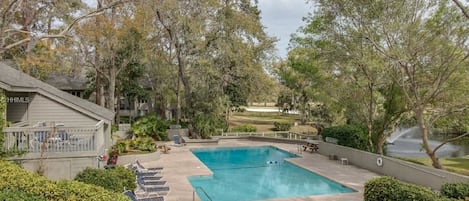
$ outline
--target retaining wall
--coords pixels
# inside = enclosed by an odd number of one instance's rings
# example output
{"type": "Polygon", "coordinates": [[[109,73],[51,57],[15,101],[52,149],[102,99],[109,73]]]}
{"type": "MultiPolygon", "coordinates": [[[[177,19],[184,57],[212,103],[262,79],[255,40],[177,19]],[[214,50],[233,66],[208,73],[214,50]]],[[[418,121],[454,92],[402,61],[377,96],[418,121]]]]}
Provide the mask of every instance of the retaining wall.
{"type": "Polygon", "coordinates": [[[450,172],[412,163],[389,157],[384,156],[338,145],[324,142],[319,142],[319,153],[327,156],[331,154],[335,155],[339,158],[347,158],[350,164],[372,171],[376,173],[397,178],[399,180],[423,186],[429,187],[435,190],[440,190],[441,184],[453,182],[469,182],[469,177],[453,173],[450,172]],[[378,156],[382,158],[382,166],[377,165],[378,156]]]}

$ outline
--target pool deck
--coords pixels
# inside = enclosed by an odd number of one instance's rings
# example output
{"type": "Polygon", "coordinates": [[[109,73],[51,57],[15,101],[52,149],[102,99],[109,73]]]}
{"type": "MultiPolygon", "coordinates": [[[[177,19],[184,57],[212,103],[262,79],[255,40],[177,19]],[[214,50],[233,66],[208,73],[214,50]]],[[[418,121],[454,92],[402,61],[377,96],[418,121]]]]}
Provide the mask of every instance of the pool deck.
{"type": "MultiPolygon", "coordinates": [[[[350,165],[343,165],[336,161],[330,159],[326,156],[315,153],[305,152],[299,153],[297,145],[291,144],[276,143],[244,140],[223,140],[219,141],[218,145],[186,146],[179,147],[171,146],[171,151],[167,154],[162,154],[159,160],[142,164],[149,167],[156,166],[163,166],[163,179],[167,181],[170,188],[169,194],[165,197],[165,201],[192,201],[194,194],[193,189],[187,178],[188,176],[207,175],[213,174],[200,160],[191,153],[190,149],[196,148],[219,147],[261,146],[266,145],[271,145],[287,151],[302,156],[298,158],[291,158],[287,160],[301,167],[340,183],[357,191],[354,193],[347,193],[336,195],[300,197],[283,199],[269,199],[269,201],[362,201],[365,182],[374,177],[379,176],[378,174],[350,165]]],[[[196,194],[194,200],[199,200],[196,194]]]]}

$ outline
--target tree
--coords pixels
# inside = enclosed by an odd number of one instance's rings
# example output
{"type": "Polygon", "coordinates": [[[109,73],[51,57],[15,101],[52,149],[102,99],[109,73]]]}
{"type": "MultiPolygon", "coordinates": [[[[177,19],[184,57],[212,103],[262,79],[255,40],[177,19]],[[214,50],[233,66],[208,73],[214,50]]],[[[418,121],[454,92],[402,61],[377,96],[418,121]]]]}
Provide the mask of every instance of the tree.
{"type": "MultiPolygon", "coordinates": [[[[398,101],[404,99],[407,109],[413,112],[422,133],[422,146],[431,159],[435,168],[442,168],[435,153],[441,146],[432,149],[428,143],[428,136],[435,120],[445,114],[463,109],[468,106],[467,97],[467,81],[462,78],[467,76],[468,52],[467,46],[468,26],[466,19],[456,13],[457,8],[448,4],[448,1],[422,1],[376,1],[366,4],[360,1],[320,1],[323,19],[329,20],[328,23],[333,22],[329,26],[340,30],[349,31],[350,26],[354,27],[358,34],[354,35],[343,32],[336,32],[340,37],[348,38],[357,45],[365,45],[373,57],[375,57],[386,66],[385,77],[391,78],[384,88],[379,87],[383,95],[395,94],[398,101]],[[395,89],[394,85],[399,86],[399,90],[391,92],[395,89]],[[391,20],[388,16],[394,16],[391,20]]],[[[394,109],[388,111],[394,114],[394,109]]]]}
{"type": "MultiPolygon", "coordinates": [[[[355,6],[355,2],[331,1],[319,1],[320,9],[312,16],[306,18],[307,25],[299,30],[300,34],[292,35],[291,44],[294,48],[291,53],[300,47],[314,53],[307,56],[310,61],[305,63],[309,64],[316,63],[316,73],[324,80],[315,85],[312,90],[316,91],[317,99],[327,103],[328,107],[334,108],[338,114],[342,111],[347,119],[347,123],[360,125],[367,128],[367,135],[368,145],[371,150],[382,154],[385,136],[389,135],[384,131],[392,131],[395,124],[404,110],[388,112],[384,105],[394,103],[396,93],[386,93],[388,88],[392,85],[392,81],[387,75],[389,66],[384,58],[380,57],[376,49],[363,38],[363,24],[368,19],[361,17],[362,11],[355,6]]],[[[311,78],[304,70],[297,72],[311,78]]],[[[304,69],[312,70],[313,66],[304,69]]]]}
{"type": "Polygon", "coordinates": [[[7,51],[23,45],[27,45],[26,51],[31,50],[37,42],[46,39],[66,38],[70,31],[76,24],[85,19],[102,14],[106,10],[123,3],[123,0],[117,0],[100,9],[94,10],[72,19],[72,12],[74,8],[82,7],[84,5],[79,1],[75,0],[71,1],[45,2],[10,0],[6,0],[1,2],[0,13],[1,18],[0,23],[0,55],[3,55],[7,51]],[[59,23],[63,22],[62,19],[66,19],[66,23],[61,29],[51,30],[52,26],[56,21],[58,17],[59,23]]]}
{"type": "MultiPolygon", "coordinates": [[[[130,3],[120,6],[115,6],[107,12],[100,16],[98,21],[88,21],[81,24],[77,29],[77,42],[81,47],[81,51],[84,55],[84,63],[93,68],[96,82],[95,88],[99,89],[102,87],[107,89],[103,91],[105,96],[105,106],[112,111],[116,111],[116,103],[121,93],[119,85],[119,77],[125,77],[130,75],[120,75],[125,72],[131,73],[130,68],[143,65],[142,56],[144,48],[144,33],[139,23],[143,17],[139,13],[137,7],[130,3]]],[[[98,92],[97,94],[97,102],[100,102],[98,92]]]]}
{"type": "Polygon", "coordinates": [[[305,124],[310,111],[309,107],[312,103],[311,102],[316,94],[315,91],[319,87],[322,82],[317,65],[316,56],[312,49],[297,47],[289,51],[288,59],[285,66],[281,67],[277,72],[283,84],[289,88],[294,92],[294,97],[292,97],[295,109],[299,110],[301,117],[301,124],[305,124]]]}
{"type": "MultiPolygon", "coordinates": [[[[191,134],[195,137],[207,136],[210,129],[206,129],[207,122],[212,122],[211,118],[221,118],[225,110],[231,107],[231,103],[245,103],[248,96],[252,90],[254,76],[263,70],[259,59],[272,47],[272,40],[266,36],[262,29],[257,7],[252,5],[252,2],[244,0],[236,1],[223,1],[225,2],[213,1],[196,2],[192,1],[163,1],[153,5],[156,15],[156,25],[165,31],[160,37],[159,44],[168,46],[166,55],[174,60],[168,59],[172,64],[167,67],[176,67],[177,79],[182,86],[181,90],[184,94],[184,115],[188,121],[188,126],[191,134]]],[[[180,92],[178,87],[178,98],[180,92]]]]}

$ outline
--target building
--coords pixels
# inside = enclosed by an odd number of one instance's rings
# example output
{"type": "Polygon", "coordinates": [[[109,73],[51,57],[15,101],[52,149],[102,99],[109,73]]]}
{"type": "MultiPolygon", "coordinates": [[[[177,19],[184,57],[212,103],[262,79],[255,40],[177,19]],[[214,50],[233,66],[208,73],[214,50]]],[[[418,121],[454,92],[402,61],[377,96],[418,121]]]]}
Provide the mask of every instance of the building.
{"type": "Polygon", "coordinates": [[[107,148],[111,146],[111,124],[115,113],[105,108],[61,90],[17,70],[5,63],[0,62],[0,88],[5,91],[7,98],[7,105],[6,118],[10,125],[3,130],[5,137],[5,149],[25,150],[26,154],[10,159],[18,161],[27,169],[34,171],[43,171],[45,176],[52,179],[72,179],[80,171],[86,167],[97,167],[101,164],[97,158],[104,153],[107,148]]]}
{"type": "MultiPolygon", "coordinates": [[[[89,97],[84,97],[87,86],[87,79],[83,76],[72,76],[68,75],[59,72],[55,72],[50,74],[48,78],[45,82],[61,90],[76,96],[77,96],[85,99],[89,97]]],[[[119,109],[119,115],[122,117],[130,117],[134,118],[148,114],[150,109],[149,104],[147,100],[136,99],[132,101],[125,97],[120,97],[120,101],[118,105],[119,109]]],[[[92,93],[88,101],[94,102],[96,93],[92,93]]],[[[150,90],[150,86],[146,86],[145,89],[150,90]]],[[[147,82],[146,85],[150,85],[147,82]]]]}

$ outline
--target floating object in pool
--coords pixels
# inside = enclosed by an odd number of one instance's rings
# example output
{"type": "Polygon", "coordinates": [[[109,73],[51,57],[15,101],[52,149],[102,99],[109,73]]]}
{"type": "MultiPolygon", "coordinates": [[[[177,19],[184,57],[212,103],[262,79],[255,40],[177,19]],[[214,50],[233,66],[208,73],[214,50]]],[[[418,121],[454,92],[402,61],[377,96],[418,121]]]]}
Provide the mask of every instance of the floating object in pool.
{"type": "Polygon", "coordinates": [[[266,164],[271,165],[275,164],[279,164],[279,162],[277,161],[266,161],[266,164]]]}

